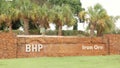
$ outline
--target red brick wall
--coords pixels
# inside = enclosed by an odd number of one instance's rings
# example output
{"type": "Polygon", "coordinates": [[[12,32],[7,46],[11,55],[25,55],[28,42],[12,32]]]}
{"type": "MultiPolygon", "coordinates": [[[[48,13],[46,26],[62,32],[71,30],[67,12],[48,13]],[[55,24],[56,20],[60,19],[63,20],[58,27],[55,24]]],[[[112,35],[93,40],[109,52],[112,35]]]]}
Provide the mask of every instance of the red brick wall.
{"type": "Polygon", "coordinates": [[[31,37],[33,38],[27,37],[19,37],[18,40],[19,41],[18,44],[18,48],[17,57],[32,57],[47,56],[79,56],[83,55],[81,56],[88,55],[106,55],[107,53],[107,47],[105,42],[101,40],[103,39],[101,37],[93,38],[89,38],[85,37],[87,38],[75,37],[31,37]],[[34,44],[41,44],[43,45],[43,49],[39,52],[33,52],[27,53],[25,50],[25,45],[29,43],[34,44]],[[82,49],[82,46],[95,46],[93,45],[103,46],[103,49],[82,49]]]}
{"type": "Polygon", "coordinates": [[[0,33],[0,58],[16,58],[16,45],[17,47],[16,43],[17,41],[16,40],[16,36],[14,34],[10,33],[0,33]]]}
{"type": "Polygon", "coordinates": [[[33,57],[48,56],[80,56],[97,55],[101,55],[116,54],[120,54],[120,35],[106,35],[102,37],[96,37],[92,38],[88,37],[75,37],[77,36],[71,37],[66,37],[62,36],[60,37],[56,37],[44,36],[46,37],[39,36],[35,36],[31,37],[25,36],[18,37],[12,33],[0,33],[0,58],[21,58],[25,57],[25,58],[29,57],[33,57]],[[28,52],[24,51],[26,50],[26,44],[42,44],[43,46],[43,47],[40,52],[28,52]],[[104,48],[102,49],[83,49],[84,46],[89,46],[87,47],[91,46],[89,47],[100,46],[104,48]]]}
{"type": "Polygon", "coordinates": [[[109,34],[104,36],[107,40],[108,38],[108,44],[109,46],[108,50],[109,48],[109,53],[112,54],[120,54],[120,34],[109,34]]]}

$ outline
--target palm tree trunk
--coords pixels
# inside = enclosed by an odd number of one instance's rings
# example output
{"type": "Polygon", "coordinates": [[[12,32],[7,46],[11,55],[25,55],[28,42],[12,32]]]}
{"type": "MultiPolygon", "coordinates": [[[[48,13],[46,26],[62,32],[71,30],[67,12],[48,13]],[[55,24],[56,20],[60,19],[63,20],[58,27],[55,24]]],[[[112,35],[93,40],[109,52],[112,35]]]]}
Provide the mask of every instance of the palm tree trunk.
{"type": "Polygon", "coordinates": [[[91,23],[90,28],[90,36],[93,37],[94,35],[94,27],[91,23]]]}
{"type": "Polygon", "coordinates": [[[61,36],[62,34],[62,26],[59,26],[58,29],[58,35],[61,36]]]}
{"type": "Polygon", "coordinates": [[[12,25],[9,25],[9,32],[12,32],[12,25]]]}
{"type": "Polygon", "coordinates": [[[103,35],[102,31],[98,30],[100,31],[97,31],[97,36],[103,36],[103,35]]]}
{"type": "Polygon", "coordinates": [[[8,27],[10,28],[8,29],[10,33],[11,31],[12,33],[12,26],[11,22],[7,22],[9,23],[8,27]]]}
{"type": "Polygon", "coordinates": [[[28,32],[29,28],[29,23],[28,19],[24,19],[24,29],[25,35],[28,35],[29,34],[29,30],[28,32]]]}
{"type": "Polygon", "coordinates": [[[40,33],[42,33],[42,35],[45,35],[45,27],[40,27],[40,33]]]}
{"type": "Polygon", "coordinates": [[[74,27],[73,25],[73,30],[77,30],[78,26],[78,24],[76,20],[74,27]]]}

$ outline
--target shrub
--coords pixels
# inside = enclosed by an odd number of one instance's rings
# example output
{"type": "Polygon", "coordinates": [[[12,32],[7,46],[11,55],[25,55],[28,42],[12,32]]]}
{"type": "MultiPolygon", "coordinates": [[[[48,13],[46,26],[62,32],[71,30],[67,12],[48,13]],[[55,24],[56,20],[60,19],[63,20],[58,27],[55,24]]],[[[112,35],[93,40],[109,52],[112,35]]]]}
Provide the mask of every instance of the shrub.
{"type": "Polygon", "coordinates": [[[33,30],[29,30],[29,34],[34,35],[40,35],[41,34],[39,29],[31,29],[33,30]]]}
{"type": "MultiPolygon", "coordinates": [[[[85,31],[72,30],[63,30],[62,32],[62,36],[89,36],[89,33],[83,32],[85,31]]],[[[32,35],[41,35],[40,30],[38,29],[31,29],[33,30],[29,30],[29,34],[32,35]]],[[[58,35],[58,30],[46,30],[45,35],[58,35]]],[[[23,34],[25,33],[18,30],[14,30],[13,32],[17,34],[23,34]]]]}

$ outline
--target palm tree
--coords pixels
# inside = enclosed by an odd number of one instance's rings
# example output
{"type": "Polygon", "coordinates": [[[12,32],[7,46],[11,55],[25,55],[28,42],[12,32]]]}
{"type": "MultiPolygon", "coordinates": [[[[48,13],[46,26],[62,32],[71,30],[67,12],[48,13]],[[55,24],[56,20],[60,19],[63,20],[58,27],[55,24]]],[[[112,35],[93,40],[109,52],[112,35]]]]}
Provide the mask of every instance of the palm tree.
{"type": "Polygon", "coordinates": [[[83,10],[79,12],[78,16],[80,20],[80,22],[85,22],[86,18],[85,20],[87,12],[84,10],[83,10]]]}
{"type": "Polygon", "coordinates": [[[107,17],[107,16],[103,18],[105,19],[100,19],[98,22],[97,29],[96,27],[97,32],[97,36],[102,36],[104,32],[105,33],[111,33],[115,28],[115,23],[119,18],[119,16],[114,16],[116,17],[111,16],[107,17]]]}
{"type": "Polygon", "coordinates": [[[40,31],[42,34],[45,34],[45,29],[49,28],[49,25],[50,17],[52,17],[51,13],[50,15],[51,9],[48,9],[48,7],[45,3],[43,6],[39,6],[35,4],[32,4],[32,10],[30,12],[31,15],[30,18],[35,24],[39,25],[40,31]]]}
{"type": "Polygon", "coordinates": [[[8,17],[8,22],[9,30],[12,31],[12,22],[14,22],[18,20],[19,20],[20,16],[20,11],[19,10],[12,7],[9,12],[8,17]]]}
{"type": "Polygon", "coordinates": [[[3,7],[4,5],[4,9],[2,9],[1,17],[3,18],[1,18],[3,21],[3,23],[4,21],[9,28],[10,33],[12,30],[12,19],[13,17],[12,16],[14,11],[12,10],[15,8],[13,8],[11,3],[9,2],[3,1],[1,6],[3,7]]]}
{"type": "Polygon", "coordinates": [[[4,0],[1,0],[0,5],[0,24],[6,21],[6,17],[7,17],[4,10],[5,10],[6,7],[5,2],[4,0]]]}
{"type": "Polygon", "coordinates": [[[12,2],[7,1],[3,0],[5,1],[2,0],[1,4],[0,5],[0,13],[1,11],[0,16],[0,21],[5,23],[7,26],[8,28],[9,26],[9,30],[11,33],[12,29],[12,22],[18,20],[19,18],[19,11],[17,8],[16,9],[14,4],[16,3],[12,1],[12,2]]]}
{"type": "Polygon", "coordinates": [[[45,4],[42,6],[41,7],[39,11],[39,19],[40,31],[42,34],[45,34],[45,29],[49,28],[49,21],[48,12],[49,10],[46,4],[45,4]]]}
{"type": "Polygon", "coordinates": [[[44,36],[45,32],[45,31],[48,27],[49,29],[49,12],[48,14],[49,10],[46,4],[42,5],[44,6],[39,6],[38,5],[37,10],[35,6],[36,11],[38,11],[34,14],[36,15],[33,14],[35,16],[33,17],[37,19],[34,21],[37,21],[37,25],[38,23],[40,30],[40,34],[41,32],[44,36]],[[36,14],[36,13],[37,13],[38,14],[36,14]]]}
{"type": "Polygon", "coordinates": [[[24,24],[24,28],[25,34],[29,34],[29,30],[28,32],[29,28],[29,24],[30,14],[31,16],[30,12],[31,8],[31,4],[30,0],[21,0],[19,10],[20,8],[21,20],[22,20],[24,24]]]}
{"type": "Polygon", "coordinates": [[[33,2],[39,5],[44,5],[44,3],[48,0],[30,0],[33,2]]]}
{"type": "Polygon", "coordinates": [[[103,32],[107,31],[111,31],[112,29],[113,27],[114,29],[114,23],[110,17],[107,13],[105,9],[99,4],[97,4],[93,7],[89,7],[88,10],[88,12],[87,12],[90,18],[89,19],[89,24],[88,28],[90,29],[90,35],[93,36],[94,36],[94,30],[97,30],[97,36],[101,36],[103,33],[103,32]]]}
{"type": "Polygon", "coordinates": [[[54,13],[54,18],[53,22],[55,23],[58,30],[58,35],[62,35],[62,27],[63,25],[67,25],[69,28],[69,26],[73,26],[75,24],[75,20],[69,6],[67,5],[65,5],[61,7],[59,6],[55,6],[53,7],[54,13]]]}

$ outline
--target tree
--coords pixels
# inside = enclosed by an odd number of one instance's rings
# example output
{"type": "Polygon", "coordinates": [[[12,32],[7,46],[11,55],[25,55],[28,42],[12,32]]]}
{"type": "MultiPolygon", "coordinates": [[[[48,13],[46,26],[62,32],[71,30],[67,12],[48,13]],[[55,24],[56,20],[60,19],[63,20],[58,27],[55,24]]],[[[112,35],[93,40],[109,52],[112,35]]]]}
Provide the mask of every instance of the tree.
{"type": "Polygon", "coordinates": [[[1,0],[0,5],[0,25],[2,25],[4,21],[4,25],[5,24],[7,16],[6,17],[5,11],[6,7],[5,2],[4,0],[1,0]]]}
{"type": "Polygon", "coordinates": [[[83,8],[82,9],[80,0],[48,0],[51,4],[55,5],[64,6],[65,4],[69,5],[71,9],[74,14],[78,14],[83,8]]]}
{"type": "Polygon", "coordinates": [[[10,17],[11,21],[9,24],[9,25],[12,31],[12,26],[15,22],[16,24],[16,20],[17,22],[20,18],[20,10],[13,6],[15,5],[12,3],[11,8],[9,11],[9,15],[11,18],[10,17]]]}
{"type": "MultiPolygon", "coordinates": [[[[36,24],[40,26],[37,26],[40,28],[40,32],[43,34],[45,34],[45,29],[49,28],[49,22],[50,12],[47,5],[45,4],[41,6],[35,5],[37,4],[32,4],[32,10],[30,11],[31,15],[30,19],[36,24]]],[[[52,15],[51,14],[51,16],[52,16],[52,15]]]]}
{"type": "Polygon", "coordinates": [[[9,26],[9,31],[12,31],[12,21],[16,21],[14,20],[18,19],[19,15],[18,17],[19,11],[13,7],[13,3],[8,1],[9,2],[3,1],[2,0],[1,6],[2,10],[1,8],[1,17],[0,15],[1,19],[2,20],[0,21],[5,23],[8,28],[9,26]]]}
{"type": "Polygon", "coordinates": [[[54,6],[50,8],[48,8],[48,7],[45,3],[43,6],[39,6],[33,7],[32,11],[30,11],[31,17],[30,18],[34,21],[32,22],[37,22],[36,25],[37,23],[40,27],[40,28],[44,29],[45,27],[45,29],[49,28],[49,24],[50,22],[54,22],[58,28],[59,32],[59,35],[63,34],[62,33],[62,27],[63,25],[67,25],[70,26],[74,24],[74,20],[73,15],[69,7],[69,6],[66,5],[61,7],[62,6],[54,6]]]}
{"type": "Polygon", "coordinates": [[[18,6],[20,10],[21,20],[23,21],[24,24],[24,31],[25,31],[25,34],[29,34],[29,31],[28,30],[29,30],[29,19],[30,19],[30,16],[31,14],[30,14],[30,11],[31,11],[31,3],[30,0],[21,0],[20,3],[18,6]],[[19,6],[20,5],[20,6],[19,6]]]}
{"type": "MultiPolygon", "coordinates": [[[[67,5],[65,4],[69,5],[71,10],[74,15],[72,16],[77,16],[78,17],[79,12],[80,12],[84,9],[81,7],[82,5],[80,1],[81,0],[48,0],[53,6],[57,5],[62,6],[67,5]]],[[[76,30],[77,30],[78,25],[77,22],[78,24],[77,19],[75,25],[73,25],[73,29],[76,30]]]]}
{"type": "Polygon", "coordinates": [[[90,29],[90,34],[93,38],[94,34],[94,30],[97,30],[97,36],[102,36],[104,32],[111,32],[112,30],[113,28],[114,30],[114,22],[112,18],[108,15],[106,11],[100,4],[97,4],[93,7],[89,7],[87,12],[89,16],[89,24],[88,28],[90,29]]]}
{"type": "Polygon", "coordinates": [[[85,22],[86,18],[85,20],[87,12],[85,10],[81,10],[83,11],[79,12],[78,16],[80,20],[80,22],[85,22]]]}
{"type": "MultiPolygon", "coordinates": [[[[110,18],[105,20],[106,23],[103,25],[99,26],[96,28],[97,32],[97,36],[101,36],[105,33],[112,33],[115,29],[115,24],[118,19],[120,19],[120,17],[118,16],[112,17],[114,16],[110,16],[108,17],[110,18]],[[104,26],[104,27],[103,28],[103,26],[104,26]]],[[[100,23],[102,23],[101,19],[99,22],[100,23]]]]}
{"type": "Polygon", "coordinates": [[[77,19],[76,19],[73,29],[73,30],[77,30],[78,28],[77,29],[78,25],[77,19]]]}
{"type": "Polygon", "coordinates": [[[48,0],[30,0],[33,2],[41,6],[45,4],[47,1],[48,0]]]}
{"type": "Polygon", "coordinates": [[[54,12],[54,18],[53,23],[55,23],[58,30],[58,35],[62,35],[62,27],[63,25],[67,25],[68,27],[74,25],[75,24],[75,20],[71,11],[69,8],[71,8],[67,5],[65,6],[59,7],[61,6],[56,6],[53,8],[54,12]]]}
{"type": "Polygon", "coordinates": [[[45,31],[48,27],[49,29],[49,19],[48,14],[49,10],[46,4],[45,4],[42,6],[41,7],[39,10],[39,19],[38,23],[39,21],[40,30],[43,35],[45,34],[45,31]]]}

